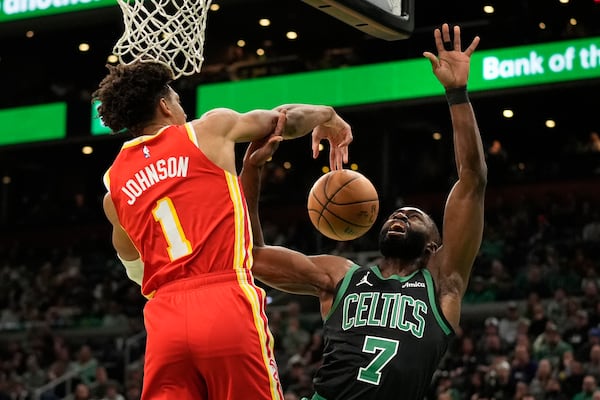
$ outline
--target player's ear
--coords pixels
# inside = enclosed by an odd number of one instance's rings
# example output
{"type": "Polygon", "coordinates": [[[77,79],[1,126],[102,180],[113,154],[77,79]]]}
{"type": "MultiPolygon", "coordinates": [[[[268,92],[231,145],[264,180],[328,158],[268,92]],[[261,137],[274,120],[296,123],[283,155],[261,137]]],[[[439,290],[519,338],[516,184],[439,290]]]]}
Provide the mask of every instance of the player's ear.
{"type": "Polygon", "coordinates": [[[172,113],[170,108],[169,103],[166,97],[161,97],[158,104],[158,110],[157,110],[160,114],[170,116],[172,113]]]}
{"type": "Polygon", "coordinates": [[[432,241],[433,242],[429,242],[426,246],[426,250],[431,254],[434,254],[439,249],[439,245],[436,243],[432,241]]]}

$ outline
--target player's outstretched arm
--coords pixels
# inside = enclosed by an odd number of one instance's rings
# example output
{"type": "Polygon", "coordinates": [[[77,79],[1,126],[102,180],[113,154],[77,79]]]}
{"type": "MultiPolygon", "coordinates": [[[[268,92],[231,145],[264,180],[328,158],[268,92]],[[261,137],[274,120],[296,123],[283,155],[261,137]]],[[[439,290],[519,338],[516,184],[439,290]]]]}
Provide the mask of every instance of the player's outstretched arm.
{"type": "Polygon", "coordinates": [[[341,169],[344,163],[348,163],[348,146],[353,141],[352,131],[348,123],[341,118],[332,107],[306,104],[288,104],[279,106],[273,110],[255,110],[244,113],[239,113],[233,110],[224,108],[214,109],[204,114],[200,119],[193,121],[199,141],[208,145],[203,148],[214,148],[219,149],[223,147],[223,140],[232,143],[249,142],[263,138],[273,132],[280,112],[285,109],[288,115],[280,136],[287,140],[302,137],[312,132],[312,149],[313,159],[318,156],[319,143],[326,138],[330,144],[330,168],[335,169],[341,169]]]}
{"type": "Polygon", "coordinates": [[[458,325],[460,314],[460,303],[466,289],[473,264],[482,240],[484,217],[484,197],[487,180],[487,168],[480,134],[474,111],[468,97],[467,86],[471,56],[479,42],[479,37],[475,38],[465,51],[461,50],[460,27],[454,26],[452,36],[448,25],[444,24],[441,29],[436,29],[434,35],[438,56],[428,52],[423,53],[431,62],[434,74],[446,90],[452,122],[454,147],[458,178],[447,199],[444,213],[443,230],[443,245],[432,259],[432,265],[440,274],[441,305],[445,315],[454,326],[458,325]]]}
{"type": "Polygon", "coordinates": [[[259,215],[259,201],[261,169],[277,148],[281,140],[280,135],[282,122],[280,117],[278,127],[272,135],[262,140],[253,142],[249,146],[245,154],[241,178],[249,210],[254,242],[253,253],[254,262],[252,270],[255,277],[266,284],[283,291],[299,294],[308,294],[318,296],[326,305],[332,303],[327,301],[334,293],[336,284],[343,276],[352,263],[346,259],[341,257],[325,255],[319,256],[307,256],[299,252],[283,247],[265,245],[259,215]]]}

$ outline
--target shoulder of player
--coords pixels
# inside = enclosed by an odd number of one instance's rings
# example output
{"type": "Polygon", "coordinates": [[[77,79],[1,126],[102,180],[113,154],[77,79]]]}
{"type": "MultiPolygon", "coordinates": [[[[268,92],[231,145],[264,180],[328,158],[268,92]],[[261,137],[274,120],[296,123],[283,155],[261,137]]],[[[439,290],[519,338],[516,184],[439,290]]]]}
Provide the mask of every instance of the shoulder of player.
{"type": "Polygon", "coordinates": [[[239,118],[240,114],[233,110],[226,108],[219,108],[208,111],[203,114],[198,118],[191,121],[192,125],[220,124],[231,125],[235,124],[239,118]]]}
{"type": "Polygon", "coordinates": [[[231,130],[235,125],[239,118],[240,114],[233,110],[225,108],[217,108],[206,112],[199,118],[189,121],[197,136],[198,135],[208,135],[218,137],[226,137],[231,130]]]}

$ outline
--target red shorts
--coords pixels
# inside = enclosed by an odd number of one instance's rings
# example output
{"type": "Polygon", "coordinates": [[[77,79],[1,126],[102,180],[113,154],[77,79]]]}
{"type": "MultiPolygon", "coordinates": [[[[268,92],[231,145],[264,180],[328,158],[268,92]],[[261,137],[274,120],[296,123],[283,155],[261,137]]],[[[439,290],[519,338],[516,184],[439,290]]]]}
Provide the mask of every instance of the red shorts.
{"type": "Polygon", "coordinates": [[[239,270],[208,274],[204,276],[170,283],[159,288],[154,297],[148,301],[144,309],[145,326],[147,333],[142,400],[166,399],[171,400],[279,400],[283,398],[273,351],[273,338],[268,327],[265,311],[265,292],[255,285],[249,271],[239,270]]]}

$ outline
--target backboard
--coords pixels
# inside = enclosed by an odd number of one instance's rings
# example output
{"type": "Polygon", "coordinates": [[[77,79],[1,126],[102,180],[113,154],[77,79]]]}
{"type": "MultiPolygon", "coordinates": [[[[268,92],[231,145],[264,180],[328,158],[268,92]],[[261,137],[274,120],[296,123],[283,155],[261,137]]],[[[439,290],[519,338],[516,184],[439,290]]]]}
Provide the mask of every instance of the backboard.
{"type": "Polygon", "coordinates": [[[301,0],[304,2],[362,31],[372,36],[390,41],[395,40],[407,39],[411,36],[414,30],[414,0],[301,0]]]}

